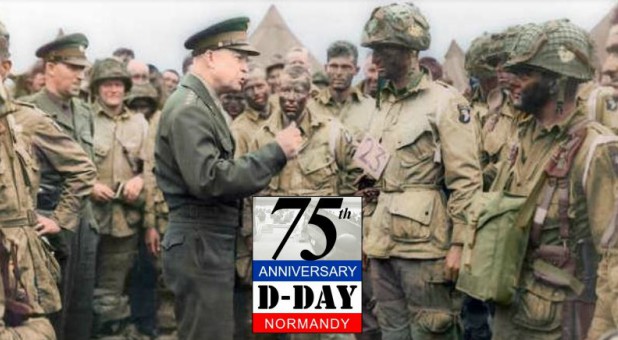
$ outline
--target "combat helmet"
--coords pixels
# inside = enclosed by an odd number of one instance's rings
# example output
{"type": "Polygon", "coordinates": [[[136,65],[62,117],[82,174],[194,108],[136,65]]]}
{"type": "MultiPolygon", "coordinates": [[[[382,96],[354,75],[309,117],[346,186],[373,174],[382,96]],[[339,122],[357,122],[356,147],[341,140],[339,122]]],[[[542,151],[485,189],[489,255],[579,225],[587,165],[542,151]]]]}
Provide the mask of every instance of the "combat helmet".
{"type": "Polygon", "coordinates": [[[417,7],[411,3],[396,3],[375,8],[372,13],[369,20],[364,26],[361,45],[364,47],[373,48],[378,45],[394,45],[418,51],[427,50],[430,45],[431,38],[429,30],[429,25],[426,19],[417,7]]]}
{"type": "Polygon", "coordinates": [[[510,51],[510,55],[504,66],[508,69],[516,69],[523,66],[542,69],[563,77],[586,81],[592,79],[594,75],[594,66],[595,61],[594,44],[587,32],[565,19],[549,21],[540,25],[528,24],[520,30],[510,51]]]}
{"type": "Polygon", "coordinates": [[[470,76],[478,78],[488,78],[495,75],[495,68],[487,63],[487,56],[492,44],[492,35],[485,33],[484,34],[476,38],[471,42],[470,46],[466,52],[464,66],[470,76]]]}
{"type": "Polygon", "coordinates": [[[93,66],[91,72],[90,87],[91,93],[96,94],[97,92],[97,88],[103,80],[116,79],[121,80],[125,86],[125,92],[130,92],[132,85],[131,77],[124,64],[120,61],[114,58],[107,58],[102,60],[97,60],[93,66]]]}
{"type": "Polygon", "coordinates": [[[132,107],[132,105],[135,101],[140,99],[145,101],[149,103],[156,110],[158,103],[158,94],[155,88],[151,84],[147,83],[145,84],[136,84],[131,90],[129,94],[125,100],[127,106],[132,107]]]}

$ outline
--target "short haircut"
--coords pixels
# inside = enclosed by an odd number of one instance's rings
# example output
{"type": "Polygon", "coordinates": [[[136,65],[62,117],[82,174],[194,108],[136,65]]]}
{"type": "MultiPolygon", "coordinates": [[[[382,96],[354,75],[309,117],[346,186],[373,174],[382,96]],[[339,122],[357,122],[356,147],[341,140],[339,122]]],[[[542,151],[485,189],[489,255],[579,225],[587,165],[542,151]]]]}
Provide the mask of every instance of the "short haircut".
{"type": "Polygon", "coordinates": [[[291,66],[286,66],[283,70],[283,74],[285,74],[291,78],[293,80],[301,79],[304,78],[306,85],[308,91],[311,87],[312,79],[311,75],[307,69],[299,65],[295,65],[291,66]]]}
{"type": "Polygon", "coordinates": [[[355,45],[347,41],[340,40],[334,42],[328,47],[327,52],[327,62],[332,58],[339,57],[346,57],[350,56],[353,57],[354,64],[356,65],[358,60],[358,50],[355,45]]]}
{"type": "Polygon", "coordinates": [[[176,70],[172,69],[166,69],[166,70],[162,72],[164,73],[169,72],[175,74],[179,79],[180,77],[180,75],[176,70]]]}
{"type": "Polygon", "coordinates": [[[122,47],[120,47],[115,50],[112,55],[118,57],[125,55],[132,57],[130,58],[135,58],[135,55],[133,50],[128,48],[122,47]]]}

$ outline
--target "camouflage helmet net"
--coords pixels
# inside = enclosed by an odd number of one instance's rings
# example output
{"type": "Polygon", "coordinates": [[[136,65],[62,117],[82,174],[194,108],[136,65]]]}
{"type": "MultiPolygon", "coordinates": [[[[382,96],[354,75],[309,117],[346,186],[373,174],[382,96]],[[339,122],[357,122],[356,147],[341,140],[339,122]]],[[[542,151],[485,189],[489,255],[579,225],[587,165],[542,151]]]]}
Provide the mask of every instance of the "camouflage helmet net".
{"type": "Polygon", "coordinates": [[[418,51],[426,50],[429,48],[431,39],[428,22],[417,7],[411,3],[401,3],[399,4],[392,4],[380,7],[374,9],[369,20],[365,25],[363,31],[361,45],[365,47],[373,48],[378,45],[394,45],[418,51]]]}
{"type": "Polygon", "coordinates": [[[10,57],[9,48],[9,40],[10,36],[8,30],[7,30],[5,25],[0,21],[0,57],[4,58],[8,58],[10,57]]]}
{"type": "Polygon", "coordinates": [[[478,78],[487,78],[493,76],[495,73],[495,69],[487,63],[486,57],[492,43],[492,36],[486,33],[481,36],[474,39],[466,52],[464,66],[469,75],[478,78]]]}
{"type": "Polygon", "coordinates": [[[158,94],[156,88],[148,83],[146,84],[137,84],[133,86],[129,94],[126,99],[126,103],[130,106],[134,101],[139,99],[143,99],[151,103],[156,108],[158,101],[158,94]]]}
{"type": "Polygon", "coordinates": [[[508,60],[510,53],[518,37],[519,32],[527,26],[515,25],[508,28],[502,32],[491,34],[485,34],[473,40],[466,54],[465,67],[469,74],[478,78],[488,77],[494,75],[497,67],[501,66],[508,60]]]}
{"type": "Polygon", "coordinates": [[[510,51],[510,55],[505,65],[507,69],[515,69],[522,66],[529,66],[543,69],[565,77],[572,78],[584,81],[592,79],[594,75],[594,66],[595,61],[594,44],[587,32],[571,23],[567,19],[549,21],[541,25],[528,24],[524,27],[517,36],[515,43],[510,51]]]}
{"type": "Polygon", "coordinates": [[[125,92],[130,92],[132,85],[131,77],[124,64],[115,58],[107,58],[105,59],[96,61],[92,68],[91,74],[90,85],[91,93],[96,94],[97,92],[97,88],[103,80],[116,79],[121,80],[125,86],[125,92]]]}

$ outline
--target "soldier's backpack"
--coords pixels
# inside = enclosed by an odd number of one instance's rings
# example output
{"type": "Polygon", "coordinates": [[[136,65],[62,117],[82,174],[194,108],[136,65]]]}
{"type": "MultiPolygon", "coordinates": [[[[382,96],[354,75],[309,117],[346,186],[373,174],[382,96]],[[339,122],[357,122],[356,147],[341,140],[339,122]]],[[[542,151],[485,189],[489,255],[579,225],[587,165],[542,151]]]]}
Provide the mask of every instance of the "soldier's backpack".
{"type": "MultiPolygon", "coordinates": [[[[467,230],[462,257],[462,264],[457,285],[457,289],[479,300],[490,301],[500,304],[509,304],[513,301],[518,285],[521,271],[528,248],[530,239],[534,243],[537,237],[530,232],[536,232],[539,228],[531,228],[540,218],[544,220],[543,211],[546,215],[545,204],[553,193],[546,199],[547,189],[560,175],[564,179],[572,164],[573,159],[585,139],[587,120],[573,126],[570,130],[568,138],[556,148],[548,164],[537,180],[529,196],[515,196],[503,191],[479,193],[469,210],[468,223],[472,227],[467,230]]],[[[539,279],[553,280],[571,288],[579,294],[584,287],[579,281],[560,268],[555,268],[550,264],[540,261],[535,261],[535,271],[541,273],[539,279]]]]}

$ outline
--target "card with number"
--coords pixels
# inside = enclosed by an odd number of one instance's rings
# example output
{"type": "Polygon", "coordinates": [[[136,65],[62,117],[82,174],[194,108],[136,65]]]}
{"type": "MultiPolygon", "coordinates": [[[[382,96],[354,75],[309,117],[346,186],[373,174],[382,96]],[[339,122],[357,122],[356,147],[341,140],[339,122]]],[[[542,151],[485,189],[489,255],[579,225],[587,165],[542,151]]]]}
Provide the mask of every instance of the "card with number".
{"type": "Polygon", "coordinates": [[[387,151],[377,140],[370,136],[365,136],[358,146],[353,158],[364,171],[375,179],[379,179],[381,176],[388,162],[390,155],[387,151]]]}

